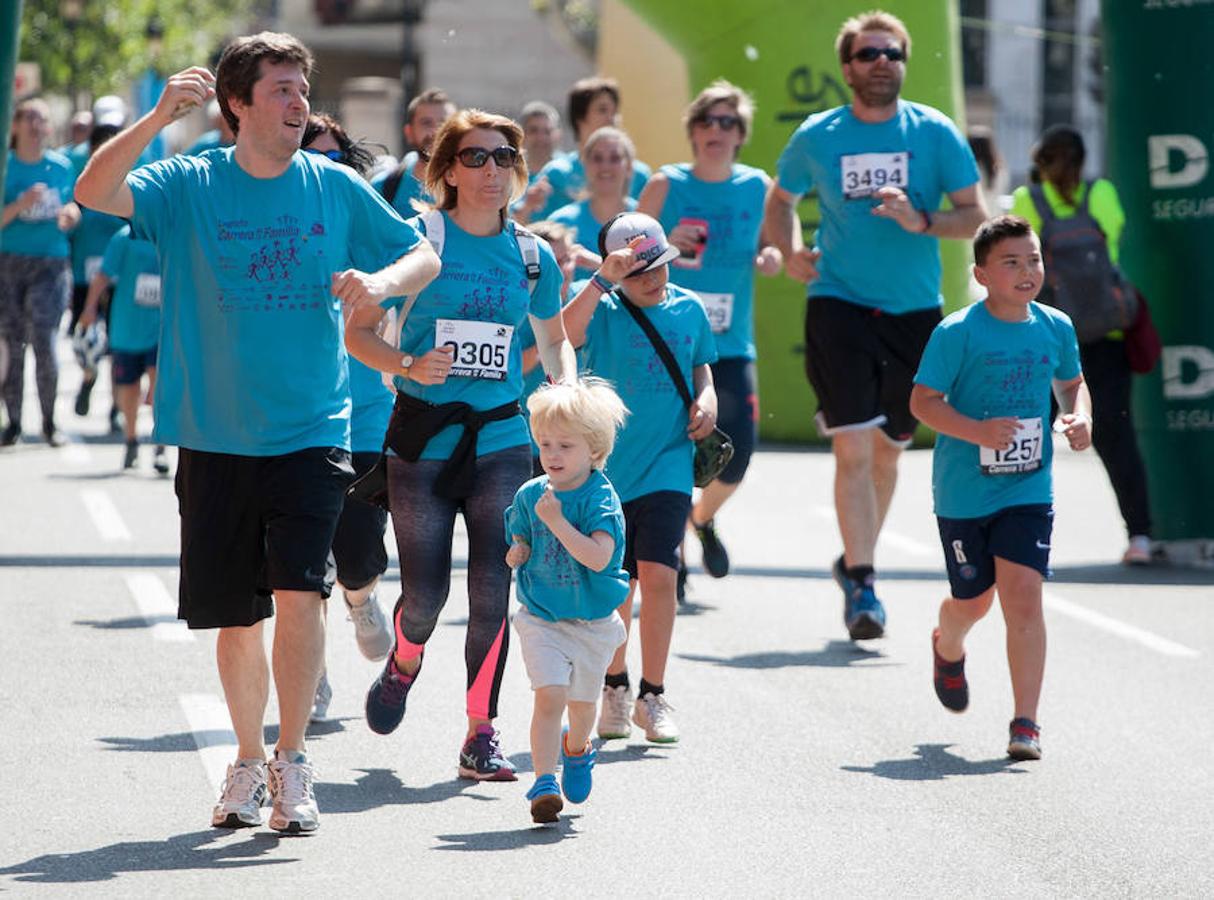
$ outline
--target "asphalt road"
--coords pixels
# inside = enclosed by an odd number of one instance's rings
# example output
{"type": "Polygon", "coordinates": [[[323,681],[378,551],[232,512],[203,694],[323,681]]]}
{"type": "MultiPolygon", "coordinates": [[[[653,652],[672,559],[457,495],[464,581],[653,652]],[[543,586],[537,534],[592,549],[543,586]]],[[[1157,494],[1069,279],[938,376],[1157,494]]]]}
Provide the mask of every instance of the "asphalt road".
{"type": "MultiPolygon", "coordinates": [[[[1160,567],[1130,571],[1117,565],[1124,541],[1110,489],[1094,456],[1059,451],[1054,581],[1046,586],[1050,646],[1042,708],[1044,760],[1017,764],[1004,758],[1011,699],[998,612],[976,627],[968,647],[972,708],[960,717],[942,710],[932,693],[929,633],[946,583],[930,505],[930,452],[909,452],[879,554],[880,593],[891,616],[887,638],[858,647],[847,641],[829,565],[840,549],[831,506],[832,461],[823,452],[772,450],[758,453],[748,482],[719,520],[735,569],[721,582],[693,572],[691,602],[678,620],[667,686],[684,738],[676,747],[648,746],[640,733],[602,748],[593,796],[551,828],[531,825],[527,806],[529,689],[516,652],[507,669],[499,720],[504,746],[523,774],[515,785],[460,782],[454,770],[463,727],[463,544],[457,540],[457,578],[403,726],[389,738],[372,734],[361,719],[362,698],[379,667],[359,656],[339,602],[330,606],[328,659],[335,721],[309,732],[323,826],[314,836],[287,839],[265,828],[231,833],[209,828],[209,810],[234,747],[213,662],[214,637],[175,624],[177,521],[171,481],[152,474],[148,453],[136,472],[120,473],[121,445],[104,433],[107,398],[99,389],[91,417],[76,420],[69,408],[78,375],[69,364],[63,375],[60,422],[75,440],[57,451],[32,440],[0,453],[0,711],[0,815],[0,892],[143,896],[416,894],[421,896],[530,895],[1021,897],[1207,897],[1214,894],[1211,746],[1214,742],[1214,574],[1160,567]]],[[[400,585],[394,559],[381,592],[390,606],[400,585]]],[[[27,431],[37,432],[33,397],[27,401],[27,431]]]]}

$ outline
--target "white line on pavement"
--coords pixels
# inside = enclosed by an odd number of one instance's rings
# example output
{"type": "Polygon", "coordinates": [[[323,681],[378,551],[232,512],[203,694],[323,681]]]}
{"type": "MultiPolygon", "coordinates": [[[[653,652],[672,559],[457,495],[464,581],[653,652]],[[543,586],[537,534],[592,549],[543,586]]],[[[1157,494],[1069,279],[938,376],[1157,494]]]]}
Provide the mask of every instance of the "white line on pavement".
{"type": "Polygon", "coordinates": [[[69,465],[81,467],[89,465],[92,460],[92,455],[87,445],[80,440],[78,436],[72,435],[66,435],[66,441],[59,451],[62,459],[69,465]]]}
{"type": "Polygon", "coordinates": [[[184,621],[176,620],[177,607],[164,584],[159,577],[151,573],[132,572],[125,575],[127,586],[139,609],[141,616],[150,624],[150,632],[153,638],[161,641],[189,642],[194,640],[194,636],[184,621]],[[167,617],[173,621],[163,621],[167,617]]]}
{"type": "MultiPolygon", "coordinates": [[[[939,551],[938,547],[884,528],[879,537],[879,542],[906,553],[917,556],[935,556],[939,551]]],[[[832,522],[836,521],[836,515],[833,507],[823,505],[814,508],[814,513],[819,517],[832,522]]]]}
{"type": "Polygon", "coordinates": [[[231,725],[228,709],[221,698],[212,694],[184,694],[179,696],[179,701],[189,727],[214,795],[218,796],[225,778],[227,765],[234,761],[238,744],[231,725]]]}
{"type": "Polygon", "coordinates": [[[1201,655],[1198,651],[1129,624],[1094,611],[1088,608],[1064,599],[1051,592],[1044,592],[1043,598],[1046,609],[1088,624],[1118,636],[1135,642],[1164,655],[1181,658],[1196,658],[1201,655]]]}
{"type": "Polygon", "coordinates": [[[103,489],[83,489],[79,494],[95,526],[103,539],[109,541],[130,541],[132,537],[111,498],[103,489]]]}

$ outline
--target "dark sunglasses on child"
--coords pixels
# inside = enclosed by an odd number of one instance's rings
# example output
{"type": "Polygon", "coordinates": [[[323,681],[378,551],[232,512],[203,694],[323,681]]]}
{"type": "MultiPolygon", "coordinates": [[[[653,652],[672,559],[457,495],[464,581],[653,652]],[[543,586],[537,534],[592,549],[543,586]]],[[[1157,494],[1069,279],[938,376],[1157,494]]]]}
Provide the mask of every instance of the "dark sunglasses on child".
{"type": "Polygon", "coordinates": [[[886,47],[882,48],[872,47],[864,47],[852,54],[849,60],[856,60],[866,63],[875,62],[882,54],[891,62],[900,62],[906,59],[906,53],[899,47],[886,47]]]}
{"type": "Polygon", "coordinates": [[[480,147],[466,147],[456,153],[456,157],[466,168],[479,168],[484,166],[489,158],[493,159],[498,168],[512,168],[516,165],[519,155],[517,150],[511,146],[503,145],[491,150],[480,147]]]}

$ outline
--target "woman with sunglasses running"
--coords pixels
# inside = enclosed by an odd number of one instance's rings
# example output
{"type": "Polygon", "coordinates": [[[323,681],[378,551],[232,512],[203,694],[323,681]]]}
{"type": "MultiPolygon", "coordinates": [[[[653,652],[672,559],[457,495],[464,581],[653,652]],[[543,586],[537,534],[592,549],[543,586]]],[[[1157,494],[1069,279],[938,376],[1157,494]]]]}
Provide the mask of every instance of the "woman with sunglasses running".
{"type": "Polygon", "coordinates": [[[601,227],[620,213],[635,210],[638,202],[627,196],[633,175],[635,148],[631,138],[623,131],[613,126],[604,126],[593,132],[586,140],[581,151],[581,158],[586,175],[587,197],[564,206],[552,213],[549,219],[574,230],[576,243],[575,254],[577,262],[573,277],[576,282],[590,278],[603,260],[594,250],[601,227]]]}
{"type": "Polygon", "coordinates": [[[714,516],[737,489],[747,469],[757,438],[758,407],[753,303],[755,270],[770,276],[779,273],[783,258],[775,247],[759,247],[764,201],[770,180],[764,171],[735,162],[747,138],[753,117],[753,104],[746,92],[722,79],[702,90],[685,112],[684,123],[691,145],[693,162],[663,166],[647,185],[640,198],[637,209],[658,219],[681,254],[670,267],[670,281],[696,293],[704,303],[715,336],[718,359],[712,366],[722,430],[731,436],[736,451],[729,465],[701,494],[689,517],[702,546],[704,568],[716,579],[729,574],[729,557],[714,528],[714,516]]]}
{"type": "Polygon", "coordinates": [[[459,776],[478,780],[515,781],[514,769],[501,751],[493,724],[509,638],[507,618],[511,573],[503,558],[506,541],[503,513],[532,471],[528,431],[518,406],[523,380],[518,327],[529,320],[545,372],[556,381],[576,379],[576,362],[560,319],[562,275],[550,249],[506,219],[507,206],[526,188],[527,170],[520,153],[522,130],[509,118],[466,108],[447,121],[436,136],[424,181],[438,208],[416,220],[443,257],[443,272],[411,303],[397,299],[404,322],[390,344],[377,334],[384,310],[356,309],[346,327],[349,350],[369,366],[393,374],[398,396],[387,433],[388,492],[402,570],[402,590],[394,612],[395,648],[367,695],[366,716],[372,730],[385,735],[397,728],[423,661],[423,652],[449,594],[454,521],[462,510],[468,534],[468,622],[465,648],[467,736],[459,758],[459,776]]]}

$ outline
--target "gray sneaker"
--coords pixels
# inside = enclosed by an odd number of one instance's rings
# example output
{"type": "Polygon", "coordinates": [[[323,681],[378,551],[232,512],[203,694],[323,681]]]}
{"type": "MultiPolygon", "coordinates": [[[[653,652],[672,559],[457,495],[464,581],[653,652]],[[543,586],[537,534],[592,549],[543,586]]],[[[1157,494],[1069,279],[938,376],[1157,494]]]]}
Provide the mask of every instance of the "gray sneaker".
{"type": "Polygon", "coordinates": [[[267,770],[264,764],[239,762],[228,766],[220,797],[213,809],[212,822],[213,827],[231,828],[254,827],[261,825],[261,809],[267,797],[267,770]]]}
{"type": "Polygon", "coordinates": [[[269,791],[272,802],[271,814],[268,821],[270,828],[280,832],[296,834],[314,831],[319,827],[319,815],[313,787],[315,772],[303,753],[295,753],[292,760],[277,758],[268,763],[269,777],[269,791]]]}
{"type": "Polygon", "coordinates": [[[332,690],[327,678],[327,672],[322,672],[315,692],[313,708],[308,720],[312,723],[322,723],[328,721],[328,711],[332,698],[332,690]]]}
{"type": "Polygon", "coordinates": [[[629,714],[634,701],[631,689],[626,686],[611,687],[604,684],[601,694],[601,707],[597,727],[598,736],[602,739],[627,739],[630,735],[631,729],[629,714]]]}
{"type": "Polygon", "coordinates": [[[386,618],[378,602],[376,593],[372,592],[361,606],[351,606],[347,600],[348,617],[354,624],[356,640],[361,653],[369,660],[381,660],[387,657],[393,646],[393,635],[386,618]]]}

